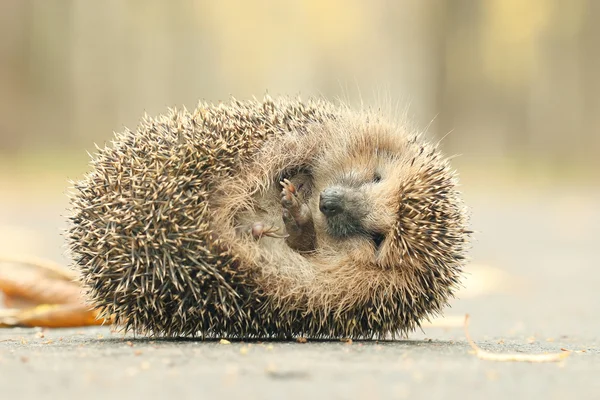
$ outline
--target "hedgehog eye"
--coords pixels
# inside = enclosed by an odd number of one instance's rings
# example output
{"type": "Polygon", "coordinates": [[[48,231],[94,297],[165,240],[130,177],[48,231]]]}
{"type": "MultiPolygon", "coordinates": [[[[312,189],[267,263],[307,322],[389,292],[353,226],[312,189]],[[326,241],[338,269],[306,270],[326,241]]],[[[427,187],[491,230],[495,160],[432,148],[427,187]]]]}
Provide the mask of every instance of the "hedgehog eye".
{"type": "Polygon", "coordinates": [[[371,237],[375,245],[376,249],[380,249],[379,248],[385,239],[385,235],[380,233],[376,233],[371,236],[371,237]]]}
{"type": "Polygon", "coordinates": [[[373,182],[376,183],[381,181],[381,176],[380,174],[376,172],[373,177],[373,182]]]}

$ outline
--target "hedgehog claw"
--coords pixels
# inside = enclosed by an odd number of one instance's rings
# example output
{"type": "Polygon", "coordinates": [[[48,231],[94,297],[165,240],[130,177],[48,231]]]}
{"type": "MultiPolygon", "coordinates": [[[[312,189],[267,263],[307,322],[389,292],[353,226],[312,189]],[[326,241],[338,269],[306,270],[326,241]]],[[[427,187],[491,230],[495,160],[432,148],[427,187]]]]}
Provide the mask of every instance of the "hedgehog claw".
{"type": "Polygon", "coordinates": [[[280,181],[281,186],[286,190],[287,189],[290,193],[295,194],[297,193],[296,187],[295,187],[293,183],[292,183],[287,179],[283,179],[283,181],[280,181]]]}
{"type": "Polygon", "coordinates": [[[289,210],[298,210],[300,207],[300,203],[298,197],[298,193],[296,188],[289,180],[285,179],[280,183],[283,188],[281,192],[281,202],[284,207],[289,210]]]}

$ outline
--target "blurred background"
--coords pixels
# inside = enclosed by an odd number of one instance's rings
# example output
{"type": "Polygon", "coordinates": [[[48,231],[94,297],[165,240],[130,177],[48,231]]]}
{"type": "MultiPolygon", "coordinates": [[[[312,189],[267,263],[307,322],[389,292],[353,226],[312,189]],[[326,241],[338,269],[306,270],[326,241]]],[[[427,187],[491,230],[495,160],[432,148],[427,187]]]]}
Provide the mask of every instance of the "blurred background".
{"type": "Polygon", "coordinates": [[[86,151],[111,139],[113,131],[134,127],[145,111],[154,116],[172,106],[193,108],[200,99],[215,102],[234,96],[240,99],[285,94],[343,99],[353,105],[395,105],[434,140],[441,140],[445,153],[461,155],[452,162],[462,176],[463,190],[473,215],[473,227],[477,231],[467,288],[457,310],[498,316],[512,306],[516,316],[497,321],[507,327],[527,323],[554,321],[562,327],[568,317],[577,325],[598,317],[596,291],[600,276],[596,254],[600,183],[600,2],[593,0],[403,0],[205,1],[113,0],[101,1],[1,0],[0,11],[0,251],[48,257],[66,263],[60,231],[65,225],[67,179],[77,179],[88,168],[86,151]],[[570,296],[556,296],[565,290],[566,281],[570,296]]]}

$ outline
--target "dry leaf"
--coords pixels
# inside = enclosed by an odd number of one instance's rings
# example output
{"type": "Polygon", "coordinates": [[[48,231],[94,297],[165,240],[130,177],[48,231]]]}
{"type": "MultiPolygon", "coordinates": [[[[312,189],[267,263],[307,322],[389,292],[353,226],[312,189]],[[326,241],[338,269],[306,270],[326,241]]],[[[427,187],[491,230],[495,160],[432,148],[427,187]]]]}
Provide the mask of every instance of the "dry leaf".
{"type": "Polygon", "coordinates": [[[465,334],[468,342],[474,351],[477,357],[484,360],[510,362],[508,361],[525,362],[556,362],[564,359],[570,355],[570,352],[547,354],[536,354],[506,353],[493,353],[485,351],[479,348],[470,337],[468,330],[469,315],[466,314],[464,324],[465,334]]]}
{"type": "Polygon", "coordinates": [[[96,310],[89,310],[89,307],[78,304],[61,304],[59,305],[41,305],[30,309],[20,310],[4,310],[0,315],[0,327],[9,327],[13,326],[34,327],[59,328],[88,326],[95,325],[100,325],[107,321],[98,318],[98,314],[96,310]]]}
{"type": "Polygon", "coordinates": [[[76,283],[59,277],[55,274],[49,274],[44,268],[23,268],[15,264],[7,264],[0,267],[0,289],[5,295],[4,301],[8,307],[15,308],[24,308],[42,304],[58,304],[79,303],[81,300],[81,287],[76,283]]]}
{"type": "Polygon", "coordinates": [[[31,268],[44,274],[46,278],[61,279],[67,281],[73,281],[77,279],[77,275],[72,271],[65,267],[59,264],[49,260],[30,256],[14,256],[0,255],[0,264],[8,264],[26,266],[31,268]]]}
{"type": "Polygon", "coordinates": [[[30,257],[12,257],[0,256],[0,290],[4,295],[4,302],[12,309],[0,310],[0,327],[10,327],[14,326],[60,328],[77,327],[103,324],[110,321],[100,318],[98,310],[92,310],[82,302],[81,287],[75,281],[76,276],[68,269],[51,261],[30,257]]]}

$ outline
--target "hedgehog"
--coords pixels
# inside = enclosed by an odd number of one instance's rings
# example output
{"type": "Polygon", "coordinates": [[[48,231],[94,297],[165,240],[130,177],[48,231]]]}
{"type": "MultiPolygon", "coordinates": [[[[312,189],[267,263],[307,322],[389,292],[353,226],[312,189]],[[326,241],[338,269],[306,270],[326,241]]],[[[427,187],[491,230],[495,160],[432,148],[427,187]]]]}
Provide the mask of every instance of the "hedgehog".
{"type": "Polygon", "coordinates": [[[460,285],[470,236],[468,211],[459,192],[457,175],[439,149],[403,122],[394,121],[378,110],[358,109],[314,97],[306,101],[290,97],[266,97],[262,100],[231,100],[214,104],[201,101],[193,111],[172,109],[156,117],[143,116],[135,132],[126,128],[91,156],[90,171],[72,185],[67,233],[68,249],[88,303],[124,331],[149,336],[217,338],[267,338],[364,339],[405,337],[434,315],[441,315],[460,285]]]}

